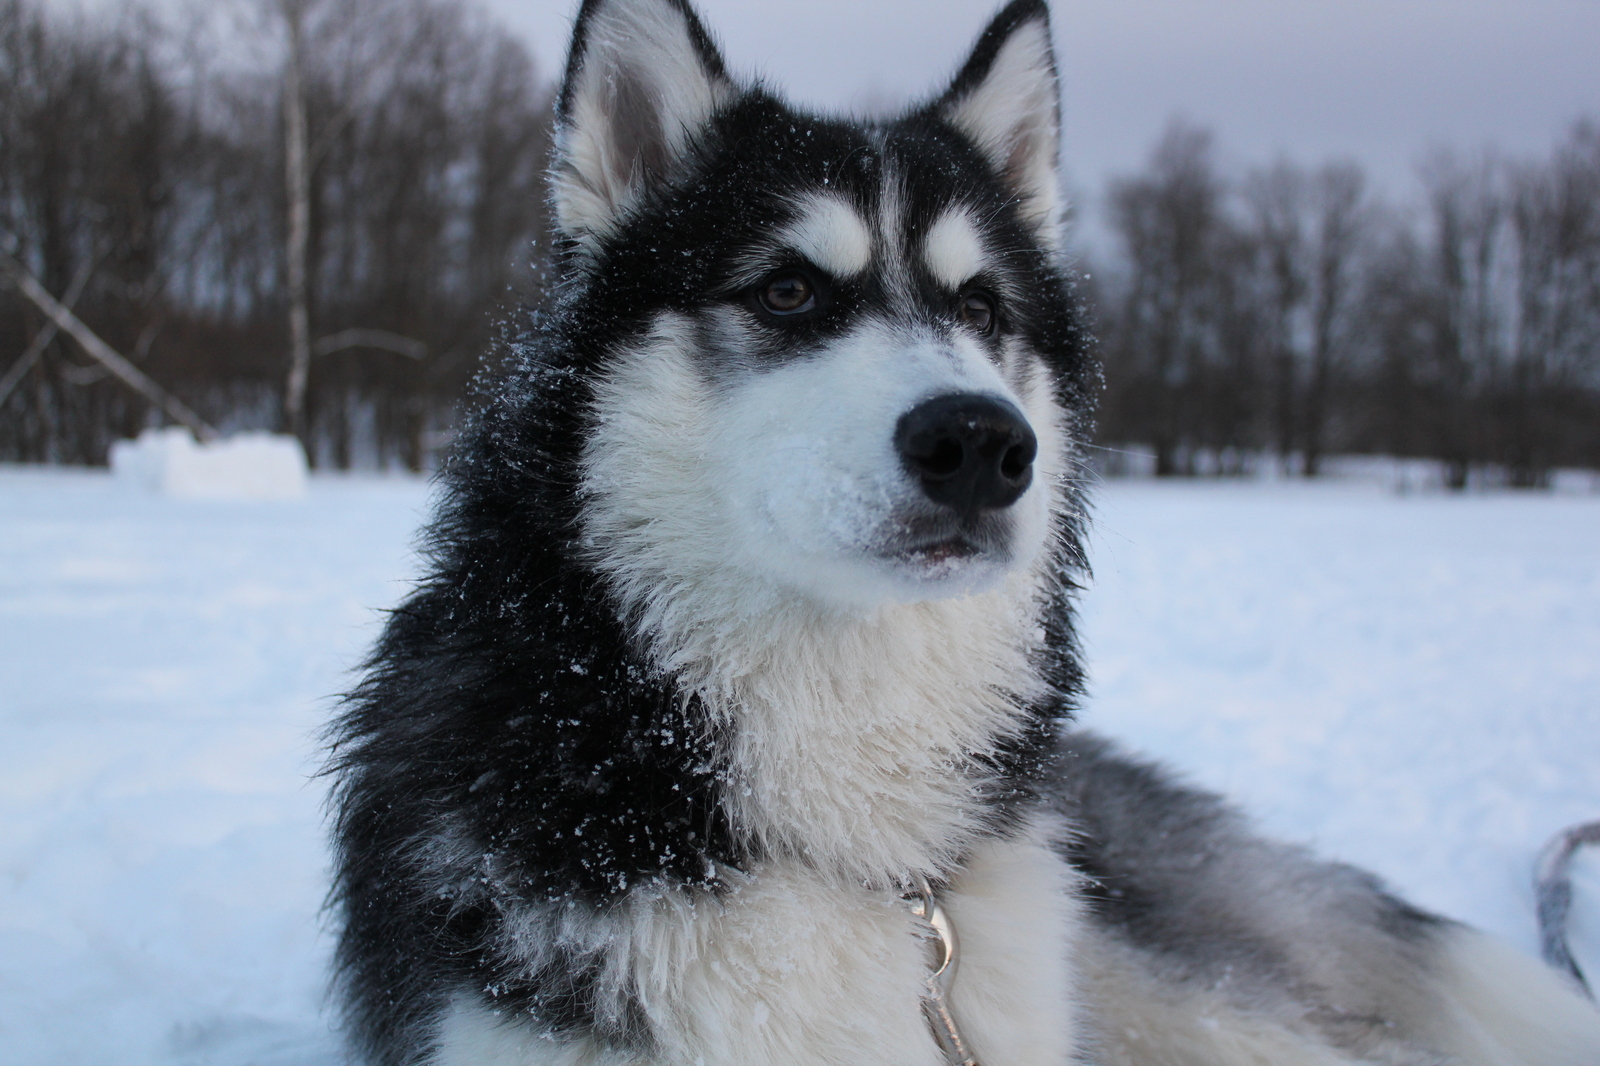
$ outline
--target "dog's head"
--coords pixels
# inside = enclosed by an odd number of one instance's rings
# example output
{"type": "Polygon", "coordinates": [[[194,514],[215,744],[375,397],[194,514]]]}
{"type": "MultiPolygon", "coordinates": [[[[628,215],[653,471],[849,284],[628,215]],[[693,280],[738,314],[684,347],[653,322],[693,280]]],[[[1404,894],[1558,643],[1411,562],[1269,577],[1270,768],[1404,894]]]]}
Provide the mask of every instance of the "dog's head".
{"type": "Polygon", "coordinates": [[[891,121],[865,122],[810,115],[733,78],[686,0],[587,0],[579,16],[559,106],[553,201],[568,274],[562,317],[596,367],[583,460],[583,526],[587,545],[634,612],[670,614],[686,595],[718,595],[731,610],[773,595],[846,610],[978,593],[1037,568],[1070,495],[1065,488],[1090,370],[1059,250],[1057,83],[1045,4],[1018,0],[999,13],[945,93],[891,121]]]}

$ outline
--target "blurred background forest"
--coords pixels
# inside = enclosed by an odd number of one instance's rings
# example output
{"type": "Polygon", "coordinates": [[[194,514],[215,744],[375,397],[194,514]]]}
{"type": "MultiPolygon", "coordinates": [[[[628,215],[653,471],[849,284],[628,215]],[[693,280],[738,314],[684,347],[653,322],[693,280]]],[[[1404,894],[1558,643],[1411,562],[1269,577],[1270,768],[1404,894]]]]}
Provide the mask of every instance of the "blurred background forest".
{"type": "MultiPolygon", "coordinates": [[[[129,6],[100,19],[64,14],[35,0],[0,1],[0,250],[132,364],[218,429],[272,428],[298,432],[316,466],[426,468],[450,437],[461,399],[491,348],[497,308],[538,299],[546,276],[534,267],[550,247],[541,177],[549,146],[551,72],[537,68],[524,43],[474,8],[440,0],[265,0],[220,6],[193,24],[129,6]]],[[[1314,477],[1330,455],[1361,453],[1434,459],[1454,487],[1478,478],[1537,488],[1559,467],[1600,468],[1600,126],[1581,120],[1539,157],[1423,152],[1418,196],[1393,201],[1352,161],[1225,166],[1210,130],[1174,120],[1139,171],[1116,179],[1100,198],[1099,240],[1078,250],[1107,368],[1098,435],[1113,470],[1132,449],[1159,474],[1232,474],[1266,466],[1314,477]]],[[[164,418],[162,410],[92,359],[13,284],[0,287],[0,461],[103,464],[110,443],[164,418]]]]}
{"type": "MultiPolygon", "coordinates": [[[[549,86],[521,43],[473,9],[439,0],[292,0],[220,7],[213,23],[184,27],[132,6],[99,21],[57,15],[34,0],[0,0],[0,235],[8,253],[109,344],[219,430],[263,428],[296,430],[316,466],[423,466],[449,433],[459,399],[486,352],[496,310],[516,286],[536,296],[537,279],[528,267],[545,244],[543,174],[550,128],[549,86]]],[[[0,290],[0,460],[103,464],[112,440],[137,434],[157,413],[146,399],[91,361],[12,286],[0,290]]]]}

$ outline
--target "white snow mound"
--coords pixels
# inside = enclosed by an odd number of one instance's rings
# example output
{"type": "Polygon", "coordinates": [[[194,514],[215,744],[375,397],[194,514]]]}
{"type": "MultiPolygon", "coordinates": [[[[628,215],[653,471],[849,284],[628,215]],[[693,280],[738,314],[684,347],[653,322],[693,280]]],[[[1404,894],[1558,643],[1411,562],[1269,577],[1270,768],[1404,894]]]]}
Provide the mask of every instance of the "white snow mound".
{"type": "Polygon", "coordinates": [[[275,500],[300,498],[306,493],[307,465],[304,452],[296,437],[249,431],[212,443],[198,443],[188,430],[179,426],[144,430],[137,439],[114,442],[110,452],[110,464],[117,479],[169,497],[195,499],[275,500]]]}

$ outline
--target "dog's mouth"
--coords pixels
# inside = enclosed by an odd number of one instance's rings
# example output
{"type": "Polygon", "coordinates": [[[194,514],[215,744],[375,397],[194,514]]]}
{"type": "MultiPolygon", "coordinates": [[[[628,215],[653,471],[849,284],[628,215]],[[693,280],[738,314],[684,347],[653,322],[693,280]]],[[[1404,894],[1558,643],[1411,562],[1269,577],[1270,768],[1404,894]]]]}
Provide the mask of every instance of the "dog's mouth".
{"type": "Polygon", "coordinates": [[[981,549],[966,537],[957,535],[929,543],[903,549],[899,557],[905,562],[928,564],[937,564],[968,559],[983,554],[981,549]]]}
{"type": "Polygon", "coordinates": [[[901,565],[917,571],[942,571],[968,562],[979,561],[1005,563],[1012,557],[1011,522],[1001,515],[994,514],[960,519],[947,515],[935,516],[919,515],[904,521],[897,534],[886,547],[885,555],[901,565]]]}

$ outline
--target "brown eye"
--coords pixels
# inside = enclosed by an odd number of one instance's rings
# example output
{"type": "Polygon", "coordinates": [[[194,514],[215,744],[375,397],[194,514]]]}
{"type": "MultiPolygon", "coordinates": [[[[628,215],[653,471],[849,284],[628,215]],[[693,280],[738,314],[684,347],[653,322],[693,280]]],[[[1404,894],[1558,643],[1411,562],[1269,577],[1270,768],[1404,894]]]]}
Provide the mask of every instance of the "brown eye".
{"type": "Polygon", "coordinates": [[[972,292],[963,296],[960,301],[959,313],[963,321],[984,336],[992,335],[996,322],[996,310],[994,300],[983,292],[972,292]]]}
{"type": "Polygon", "coordinates": [[[784,273],[771,278],[759,292],[759,300],[765,310],[776,315],[790,315],[812,310],[816,304],[814,287],[806,277],[798,273],[784,273]]]}

